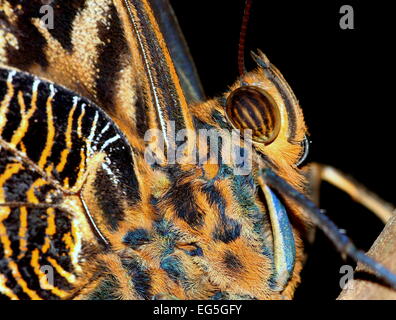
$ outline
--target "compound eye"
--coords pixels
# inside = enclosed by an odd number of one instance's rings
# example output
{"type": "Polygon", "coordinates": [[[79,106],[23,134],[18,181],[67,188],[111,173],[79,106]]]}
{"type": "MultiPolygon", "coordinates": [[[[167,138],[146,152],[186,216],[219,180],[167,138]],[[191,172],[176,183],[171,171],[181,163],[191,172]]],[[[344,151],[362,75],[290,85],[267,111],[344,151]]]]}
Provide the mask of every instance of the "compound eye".
{"type": "Polygon", "coordinates": [[[280,112],[278,107],[273,98],[266,91],[254,86],[243,86],[233,91],[229,96],[226,103],[226,111],[228,118],[235,128],[239,129],[243,135],[244,130],[248,129],[252,130],[252,139],[256,142],[267,144],[270,144],[278,136],[280,129],[280,112]]]}

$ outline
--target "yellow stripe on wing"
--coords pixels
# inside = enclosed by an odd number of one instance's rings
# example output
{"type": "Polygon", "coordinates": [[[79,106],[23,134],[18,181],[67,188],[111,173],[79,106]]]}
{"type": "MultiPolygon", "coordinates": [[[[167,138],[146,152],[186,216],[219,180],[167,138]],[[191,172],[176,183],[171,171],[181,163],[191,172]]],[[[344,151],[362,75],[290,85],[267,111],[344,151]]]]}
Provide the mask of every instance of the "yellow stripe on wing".
{"type": "Polygon", "coordinates": [[[0,104],[0,137],[7,121],[6,120],[6,115],[8,111],[8,108],[12,98],[14,95],[14,87],[12,83],[13,77],[16,73],[16,71],[11,71],[8,76],[7,81],[7,91],[3,99],[0,104]]]}
{"type": "Polygon", "coordinates": [[[43,169],[46,163],[48,158],[51,154],[51,151],[53,146],[55,134],[55,130],[54,123],[52,105],[52,101],[55,94],[55,89],[53,85],[51,84],[50,86],[51,92],[50,96],[48,98],[46,103],[47,121],[47,138],[44,150],[42,151],[41,156],[38,162],[38,166],[43,169]]]}
{"type": "Polygon", "coordinates": [[[37,109],[36,100],[37,102],[38,87],[39,81],[36,80],[33,85],[32,91],[31,108],[26,113],[26,107],[23,92],[19,90],[17,98],[20,108],[21,120],[19,126],[15,131],[11,139],[10,144],[15,147],[18,145],[25,135],[28,130],[29,126],[29,121],[31,117],[37,109]]]}
{"type": "Polygon", "coordinates": [[[59,163],[56,167],[57,172],[62,172],[67,162],[67,158],[69,154],[72,149],[72,132],[73,116],[77,106],[77,100],[75,99],[73,106],[70,112],[69,113],[67,127],[65,134],[65,142],[66,146],[64,150],[62,151],[61,155],[61,159],[59,163]]]}

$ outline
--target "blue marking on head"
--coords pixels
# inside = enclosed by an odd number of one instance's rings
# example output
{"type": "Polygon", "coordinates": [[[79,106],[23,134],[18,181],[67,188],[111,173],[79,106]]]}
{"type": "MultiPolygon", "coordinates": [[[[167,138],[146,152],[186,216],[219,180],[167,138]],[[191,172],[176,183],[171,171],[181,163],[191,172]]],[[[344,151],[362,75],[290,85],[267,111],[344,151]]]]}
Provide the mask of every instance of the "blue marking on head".
{"type": "Polygon", "coordinates": [[[161,236],[167,236],[168,231],[169,227],[169,225],[168,221],[164,219],[162,219],[154,221],[153,226],[154,226],[154,230],[161,236]]]}
{"type": "Polygon", "coordinates": [[[234,173],[233,168],[225,164],[221,164],[219,170],[217,177],[220,179],[220,178],[231,177],[229,176],[234,176],[234,173]]]}
{"type": "Polygon", "coordinates": [[[192,245],[196,248],[190,250],[183,248],[182,249],[185,253],[191,256],[203,256],[203,252],[202,248],[197,245],[198,244],[193,243],[192,245]]]}
{"type": "Polygon", "coordinates": [[[131,247],[131,248],[136,249],[140,246],[150,241],[151,237],[147,230],[143,229],[144,228],[140,228],[133,231],[131,231],[127,232],[123,239],[123,242],[131,247]]]}
{"type": "Polygon", "coordinates": [[[203,256],[203,252],[202,248],[198,247],[196,249],[189,251],[188,252],[189,255],[192,256],[203,256]]]}
{"type": "Polygon", "coordinates": [[[177,257],[173,256],[168,256],[161,261],[160,266],[169,276],[172,280],[177,281],[181,281],[186,280],[186,276],[180,260],[177,257]]]}
{"type": "Polygon", "coordinates": [[[153,226],[154,229],[162,239],[162,244],[161,249],[162,247],[161,257],[165,257],[173,253],[175,249],[177,242],[183,237],[180,231],[176,229],[173,223],[165,219],[154,221],[153,226]]]}
{"type": "Polygon", "coordinates": [[[228,299],[228,295],[227,294],[220,291],[217,292],[209,299],[214,300],[223,300],[228,299]]]}
{"type": "Polygon", "coordinates": [[[153,226],[156,233],[160,236],[166,239],[173,240],[177,240],[181,238],[181,231],[177,230],[173,223],[165,219],[159,219],[161,220],[154,221],[153,226]]]}

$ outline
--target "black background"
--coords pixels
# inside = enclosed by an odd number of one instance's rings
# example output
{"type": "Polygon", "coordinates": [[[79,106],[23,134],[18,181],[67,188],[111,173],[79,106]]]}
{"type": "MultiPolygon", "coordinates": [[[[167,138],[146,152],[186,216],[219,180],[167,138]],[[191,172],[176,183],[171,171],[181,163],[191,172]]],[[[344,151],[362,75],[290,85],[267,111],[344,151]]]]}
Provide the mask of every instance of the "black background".
{"type": "MultiPolygon", "coordinates": [[[[255,0],[253,4],[247,39],[247,52],[260,48],[281,71],[295,92],[303,109],[312,140],[310,160],[332,165],[353,176],[388,201],[395,202],[393,183],[396,177],[393,154],[395,133],[393,111],[395,107],[393,99],[394,85],[393,77],[395,52],[391,45],[394,40],[392,11],[386,1],[283,1],[255,0]],[[355,30],[343,30],[339,27],[340,7],[345,4],[353,5],[355,13],[355,30]]],[[[220,94],[237,79],[237,52],[239,32],[245,1],[239,0],[194,1],[172,0],[172,4],[188,43],[206,92],[209,97],[220,94]]],[[[320,232],[311,251],[310,258],[303,272],[303,281],[296,293],[296,299],[335,299],[339,292],[340,266],[346,263],[320,232]]],[[[348,196],[328,185],[323,185],[321,193],[321,206],[339,227],[347,230],[348,234],[361,249],[368,250],[383,227],[380,222],[372,213],[351,201],[348,196]]],[[[248,54],[246,58],[248,67],[254,67],[248,54]]]]}

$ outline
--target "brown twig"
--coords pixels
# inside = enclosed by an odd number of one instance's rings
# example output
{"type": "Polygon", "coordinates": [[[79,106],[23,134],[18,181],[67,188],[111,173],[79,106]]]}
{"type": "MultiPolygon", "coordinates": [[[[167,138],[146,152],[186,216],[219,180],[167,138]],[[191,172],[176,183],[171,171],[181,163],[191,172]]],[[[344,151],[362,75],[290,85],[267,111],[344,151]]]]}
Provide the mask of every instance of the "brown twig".
{"type": "MultiPolygon", "coordinates": [[[[372,274],[368,269],[359,264],[358,265],[355,274],[356,276],[354,281],[352,287],[346,288],[342,291],[338,298],[340,300],[396,300],[396,290],[390,288],[376,281],[374,277],[369,279],[372,274]]],[[[392,272],[396,273],[396,216],[393,216],[389,221],[367,254],[374,259],[385,266],[392,272]]]]}

